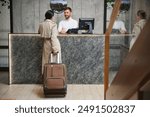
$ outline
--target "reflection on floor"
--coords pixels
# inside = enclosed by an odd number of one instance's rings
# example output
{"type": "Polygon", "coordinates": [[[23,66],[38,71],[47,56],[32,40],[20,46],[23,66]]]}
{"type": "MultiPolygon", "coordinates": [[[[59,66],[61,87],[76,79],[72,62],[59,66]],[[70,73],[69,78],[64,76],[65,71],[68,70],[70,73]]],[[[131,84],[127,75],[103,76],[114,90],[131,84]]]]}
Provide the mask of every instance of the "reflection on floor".
{"type": "Polygon", "coordinates": [[[38,100],[42,99],[59,100],[103,100],[104,98],[104,89],[103,85],[97,85],[91,84],[86,85],[80,84],[68,84],[67,93],[66,97],[62,98],[45,98],[43,94],[43,89],[41,84],[18,84],[8,85],[8,72],[0,72],[0,99],[12,99],[21,100],[25,99],[26,100],[38,100]]]}

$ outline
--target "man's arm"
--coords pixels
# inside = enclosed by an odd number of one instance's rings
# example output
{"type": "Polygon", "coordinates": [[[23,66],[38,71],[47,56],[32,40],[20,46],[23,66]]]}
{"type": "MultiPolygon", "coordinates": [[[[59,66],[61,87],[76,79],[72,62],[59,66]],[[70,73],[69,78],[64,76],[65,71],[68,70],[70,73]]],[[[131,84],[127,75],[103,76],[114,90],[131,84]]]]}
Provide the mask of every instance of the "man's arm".
{"type": "Polygon", "coordinates": [[[78,28],[79,26],[78,21],[75,20],[75,28],[78,28]]]}
{"type": "Polygon", "coordinates": [[[61,34],[66,34],[66,32],[67,32],[65,28],[63,28],[62,23],[63,22],[60,22],[58,28],[58,32],[61,34]]]}
{"type": "Polygon", "coordinates": [[[62,31],[58,33],[62,34],[66,34],[67,30],[66,32],[66,29],[62,28],[62,31]]]}

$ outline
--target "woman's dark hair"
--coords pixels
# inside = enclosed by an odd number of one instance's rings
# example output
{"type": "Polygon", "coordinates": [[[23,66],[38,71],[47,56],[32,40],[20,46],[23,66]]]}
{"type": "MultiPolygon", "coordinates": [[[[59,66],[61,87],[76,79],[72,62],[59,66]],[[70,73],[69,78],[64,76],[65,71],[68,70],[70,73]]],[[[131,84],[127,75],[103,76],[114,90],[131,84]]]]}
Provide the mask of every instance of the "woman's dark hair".
{"type": "Polygon", "coordinates": [[[53,15],[54,17],[54,12],[52,10],[48,10],[45,14],[45,19],[52,19],[53,15]]]}
{"type": "Polygon", "coordinates": [[[68,10],[71,12],[72,12],[72,9],[69,7],[67,7],[63,9],[65,10],[63,11],[68,10]]]}
{"type": "Polygon", "coordinates": [[[137,12],[137,16],[138,16],[142,19],[146,19],[146,12],[144,10],[140,10],[137,12]]]}

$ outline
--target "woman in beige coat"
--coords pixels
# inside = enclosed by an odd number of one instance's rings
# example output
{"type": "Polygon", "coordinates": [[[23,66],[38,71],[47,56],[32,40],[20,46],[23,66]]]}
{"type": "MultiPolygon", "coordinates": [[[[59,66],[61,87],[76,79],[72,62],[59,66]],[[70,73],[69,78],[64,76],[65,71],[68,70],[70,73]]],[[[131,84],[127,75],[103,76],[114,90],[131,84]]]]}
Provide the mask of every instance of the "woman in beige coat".
{"type": "Polygon", "coordinates": [[[38,33],[41,34],[41,35],[44,40],[43,50],[42,61],[42,73],[43,75],[43,70],[44,64],[49,62],[49,58],[51,53],[53,53],[53,58],[55,62],[56,60],[56,54],[59,53],[59,62],[61,62],[61,50],[60,43],[57,37],[58,33],[57,28],[57,24],[53,21],[52,20],[52,19],[54,15],[53,11],[49,10],[45,13],[45,21],[41,23],[40,22],[38,33]]]}
{"type": "Polygon", "coordinates": [[[137,18],[136,16],[137,22],[136,24],[135,24],[132,32],[134,35],[131,41],[130,42],[130,51],[132,47],[137,39],[143,28],[146,22],[146,15],[145,11],[141,10],[140,9],[137,13],[137,18]]]}

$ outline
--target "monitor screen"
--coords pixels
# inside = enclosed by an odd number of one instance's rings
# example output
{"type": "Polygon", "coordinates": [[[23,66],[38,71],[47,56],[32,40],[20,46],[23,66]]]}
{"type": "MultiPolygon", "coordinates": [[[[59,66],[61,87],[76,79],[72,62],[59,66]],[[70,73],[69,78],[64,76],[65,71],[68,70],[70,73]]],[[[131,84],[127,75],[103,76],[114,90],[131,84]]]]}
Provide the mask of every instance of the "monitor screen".
{"type": "Polygon", "coordinates": [[[90,27],[93,31],[94,27],[94,20],[96,19],[92,18],[79,18],[79,30],[89,30],[90,27]]]}

